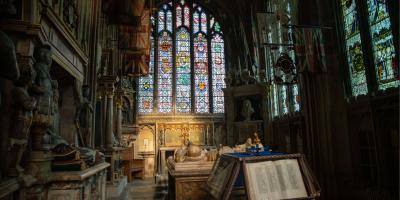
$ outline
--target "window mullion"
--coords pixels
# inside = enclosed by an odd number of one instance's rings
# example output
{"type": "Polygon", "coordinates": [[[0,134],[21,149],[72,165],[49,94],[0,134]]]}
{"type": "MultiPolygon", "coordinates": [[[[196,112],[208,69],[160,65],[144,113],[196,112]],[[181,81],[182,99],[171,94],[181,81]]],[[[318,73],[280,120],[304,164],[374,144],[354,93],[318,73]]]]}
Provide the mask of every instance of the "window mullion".
{"type": "Polygon", "coordinates": [[[153,112],[157,112],[158,110],[158,100],[159,102],[158,93],[158,57],[159,55],[158,50],[159,44],[159,40],[158,25],[159,27],[158,20],[158,10],[155,14],[156,18],[155,19],[155,26],[152,30],[156,33],[154,34],[153,35],[154,45],[153,49],[154,53],[153,66],[153,91],[153,112]]]}
{"type": "Polygon", "coordinates": [[[208,77],[209,91],[208,89],[209,97],[209,112],[212,113],[214,112],[213,95],[213,84],[212,80],[213,76],[212,71],[212,61],[211,46],[211,42],[212,36],[210,30],[210,25],[209,21],[210,19],[210,15],[208,14],[206,14],[207,18],[206,22],[207,24],[207,32],[208,34],[206,36],[207,40],[207,44],[208,50],[207,48],[208,58],[208,77]]]}
{"type": "Polygon", "coordinates": [[[355,3],[356,3],[356,7],[360,17],[359,16],[360,24],[360,34],[362,46],[362,49],[364,53],[364,62],[365,70],[367,81],[367,85],[369,93],[377,91],[378,87],[376,77],[375,68],[375,64],[373,54],[372,38],[371,38],[370,34],[368,18],[369,18],[368,13],[367,2],[364,0],[356,0],[355,3]]]}

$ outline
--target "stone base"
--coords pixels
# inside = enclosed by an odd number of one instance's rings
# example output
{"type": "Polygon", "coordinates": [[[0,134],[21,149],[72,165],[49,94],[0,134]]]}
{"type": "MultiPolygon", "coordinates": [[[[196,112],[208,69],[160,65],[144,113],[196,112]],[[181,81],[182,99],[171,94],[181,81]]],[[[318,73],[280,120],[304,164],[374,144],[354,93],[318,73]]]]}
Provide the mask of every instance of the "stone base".
{"type": "Polygon", "coordinates": [[[107,195],[107,199],[112,198],[119,198],[123,192],[126,188],[127,184],[127,178],[128,177],[124,176],[117,181],[113,183],[108,183],[106,187],[107,195]]]}

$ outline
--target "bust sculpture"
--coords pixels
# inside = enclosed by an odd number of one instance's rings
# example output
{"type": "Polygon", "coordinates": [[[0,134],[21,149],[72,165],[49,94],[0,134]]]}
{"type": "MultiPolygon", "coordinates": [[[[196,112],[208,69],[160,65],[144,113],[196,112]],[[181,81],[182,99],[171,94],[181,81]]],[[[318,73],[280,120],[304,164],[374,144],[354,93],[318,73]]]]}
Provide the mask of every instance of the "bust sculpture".
{"type": "Polygon", "coordinates": [[[253,108],[250,100],[247,99],[243,101],[243,103],[241,113],[242,115],[245,119],[245,121],[250,121],[253,114],[255,112],[253,108]]]}

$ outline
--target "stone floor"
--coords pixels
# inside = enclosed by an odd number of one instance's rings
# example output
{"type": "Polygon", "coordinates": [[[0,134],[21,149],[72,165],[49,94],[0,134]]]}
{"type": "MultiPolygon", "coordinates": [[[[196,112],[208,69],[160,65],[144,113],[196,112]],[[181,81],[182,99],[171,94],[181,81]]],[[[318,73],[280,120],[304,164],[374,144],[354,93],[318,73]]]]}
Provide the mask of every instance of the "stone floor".
{"type": "MultiPolygon", "coordinates": [[[[167,181],[165,180],[156,182],[155,184],[154,178],[150,179],[146,179],[144,180],[136,179],[129,183],[128,184],[126,189],[118,200],[166,200],[167,199],[168,191],[167,181]]],[[[113,198],[111,199],[107,199],[110,200],[116,200],[118,199],[113,198]]]]}

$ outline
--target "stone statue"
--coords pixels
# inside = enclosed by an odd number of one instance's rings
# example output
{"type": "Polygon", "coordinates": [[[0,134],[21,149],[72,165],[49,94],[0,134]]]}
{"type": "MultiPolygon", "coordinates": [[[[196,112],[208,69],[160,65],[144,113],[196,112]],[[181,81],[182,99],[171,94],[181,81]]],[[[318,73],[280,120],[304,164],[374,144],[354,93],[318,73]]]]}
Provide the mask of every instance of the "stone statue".
{"type": "Polygon", "coordinates": [[[13,122],[12,128],[10,134],[10,138],[11,160],[8,172],[8,175],[13,176],[22,176],[23,169],[20,165],[20,162],[27,145],[31,127],[33,116],[33,110],[36,109],[37,102],[35,98],[29,95],[27,89],[33,84],[33,80],[35,76],[33,69],[30,67],[25,67],[22,71],[22,75],[16,83],[16,87],[13,89],[12,93],[14,98],[13,113],[13,122]]]}
{"type": "Polygon", "coordinates": [[[245,121],[250,121],[253,114],[255,112],[253,108],[250,100],[247,99],[243,101],[243,103],[241,113],[242,115],[245,119],[245,121]]]}
{"type": "Polygon", "coordinates": [[[92,130],[91,123],[92,119],[93,109],[92,105],[89,99],[90,99],[90,89],[87,85],[83,85],[85,86],[82,86],[82,98],[78,104],[76,110],[75,117],[75,121],[77,128],[79,136],[81,139],[82,146],[87,146],[91,144],[91,128],[92,130]]]}
{"type": "Polygon", "coordinates": [[[35,81],[36,85],[35,84],[34,92],[41,95],[38,95],[38,114],[43,115],[48,115],[46,116],[52,115],[53,109],[52,105],[53,103],[53,84],[52,79],[50,75],[50,69],[52,61],[51,54],[51,47],[48,45],[41,45],[36,48],[34,53],[34,57],[36,61],[34,68],[36,70],[37,76],[35,81]]]}
{"type": "Polygon", "coordinates": [[[187,139],[183,145],[182,144],[181,148],[176,149],[174,153],[174,158],[175,162],[179,163],[180,162],[191,162],[202,161],[207,160],[206,151],[201,149],[201,147],[192,143],[192,142],[187,139]]]}
{"type": "MultiPolygon", "coordinates": [[[[0,113],[2,113],[0,116],[0,155],[6,155],[9,140],[8,139],[10,125],[12,100],[13,102],[12,95],[13,81],[15,81],[19,78],[20,74],[15,52],[15,47],[13,42],[4,32],[0,31],[0,58],[1,62],[0,73],[0,113]]],[[[0,176],[0,181],[2,178],[3,172],[7,172],[6,165],[1,165],[0,176]]]]}

